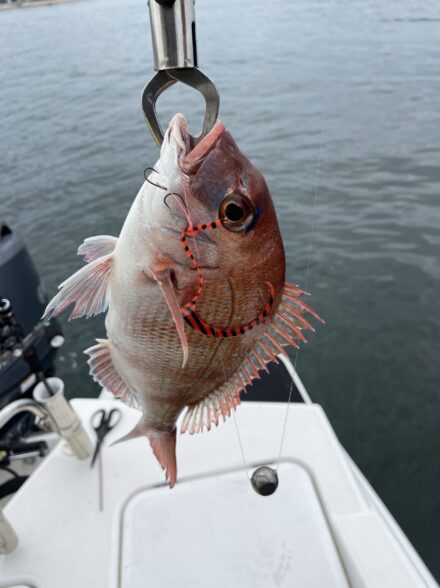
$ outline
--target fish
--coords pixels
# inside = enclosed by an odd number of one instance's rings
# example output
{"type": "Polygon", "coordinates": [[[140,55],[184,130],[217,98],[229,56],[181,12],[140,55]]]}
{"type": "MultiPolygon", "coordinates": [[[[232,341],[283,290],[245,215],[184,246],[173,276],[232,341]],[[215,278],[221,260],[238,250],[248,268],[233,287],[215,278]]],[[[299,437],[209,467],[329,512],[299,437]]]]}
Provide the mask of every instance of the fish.
{"type": "Polygon", "coordinates": [[[70,318],[89,317],[105,312],[106,339],[99,339],[86,351],[91,377],[125,403],[141,411],[139,422],[122,440],[146,436],[171,488],[177,479],[176,444],[177,421],[182,412],[181,433],[195,434],[212,428],[231,415],[240,404],[242,394],[289,346],[295,348],[305,341],[304,331],[315,331],[307,315],[323,322],[319,315],[303,300],[307,292],[285,280],[286,265],[284,248],[271,195],[262,174],[239,149],[222,122],[218,119],[210,132],[193,148],[185,115],[176,114],[168,126],[157,163],[151,168],[131,207],[118,238],[106,235],[87,238],[77,250],[86,264],[59,286],[59,291],[47,306],[44,317],[49,320],[74,303],[70,318]]]}

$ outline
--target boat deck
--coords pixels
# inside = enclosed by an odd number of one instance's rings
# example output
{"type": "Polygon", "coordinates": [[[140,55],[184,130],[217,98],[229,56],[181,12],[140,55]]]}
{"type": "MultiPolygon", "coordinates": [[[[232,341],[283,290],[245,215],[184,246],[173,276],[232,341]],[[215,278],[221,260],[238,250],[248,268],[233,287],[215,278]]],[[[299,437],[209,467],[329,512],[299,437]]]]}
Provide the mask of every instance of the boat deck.
{"type": "MultiPolygon", "coordinates": [[[[20,543],[15,551],[0,558],[0,587],[31,586],[46,588],[132,588],[145,585],[165,586],[220,587],[272,586],[404,588],[436,585],[424,568],[420,570],[409,557],[359,484],[358,480],[323,411],[318,405],[294,404],[290,406],[279,472],[279,488],[271,497],[261,497],[254,492],[248,479],[256,465],[277,463],[286,409],[286,404],[253,402],[243,404],[236,413],[236,421],[248,467],[245,469],[233,417],[207,434],[177,436],[178,483],[172,491],[164,483],[164,475],[144,438],[108,447],[112,442],[130,430],[140,417],[138,412],[120,404],[124,419],[105,441],[103,453],[104,509],[99,511],[98,468],[90,469],[90,460],[80,461],[69,454],[64,442],[60,442],[5,508],[5,513],[18,535],[20,543]]],[[[73,405],[90,431],[90,416],[99,408],[113,408],[115,400],[75,399],[73,405]]]]}

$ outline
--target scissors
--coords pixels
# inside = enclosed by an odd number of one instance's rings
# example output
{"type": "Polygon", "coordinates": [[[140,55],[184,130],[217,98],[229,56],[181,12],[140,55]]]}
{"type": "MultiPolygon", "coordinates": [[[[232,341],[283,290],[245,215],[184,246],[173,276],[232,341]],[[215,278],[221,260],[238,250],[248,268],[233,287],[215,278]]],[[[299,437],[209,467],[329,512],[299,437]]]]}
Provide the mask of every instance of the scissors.
{"type": "Polygon", "coordinates": [[[97,439],[95,449],[91,463],[92,468],[100,452],[103,440],[110,431],[121,421],[122,415],[121,409],[114,408],[109,411],[102,409],[97,410],[91,417],[91,423],[96,433],[97,439]]]}

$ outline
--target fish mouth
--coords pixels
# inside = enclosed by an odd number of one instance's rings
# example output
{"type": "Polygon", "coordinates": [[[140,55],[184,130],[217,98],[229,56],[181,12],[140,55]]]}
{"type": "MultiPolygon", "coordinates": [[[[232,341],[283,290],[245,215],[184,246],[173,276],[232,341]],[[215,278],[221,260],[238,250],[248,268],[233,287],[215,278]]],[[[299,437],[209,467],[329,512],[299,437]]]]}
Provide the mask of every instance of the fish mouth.
{"type": "Polygon", "coordinates": [[[182,171],[186,174],[195,174],[202,163],[207,156],[215,147],[225,132],[225,127],[221,121],[217,120],[213,127],[206,136],[204,136],[200,142],[192,148],[189,133],[187,119],[181,114],[176,114],[170,124],[168,136],[168,141],[174,141],[181,150],[179,157],[179,164],[182,171]]]}

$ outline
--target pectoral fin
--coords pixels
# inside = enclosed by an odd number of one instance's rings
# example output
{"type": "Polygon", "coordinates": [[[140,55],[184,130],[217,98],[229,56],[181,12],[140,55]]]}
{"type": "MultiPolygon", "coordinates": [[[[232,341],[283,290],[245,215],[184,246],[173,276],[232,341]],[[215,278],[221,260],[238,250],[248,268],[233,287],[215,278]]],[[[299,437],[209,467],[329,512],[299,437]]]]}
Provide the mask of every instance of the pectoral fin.
{"type": "Polygon", "coordinates": [[[182,369],[186,365],[188,357],[188,343],[185,332],[184,323],[180,307],[171,278],[171,269],[155,270],[148,268],[161,290],[170,311],[180,339],[183,353],[183,358],[182,369]]]}

